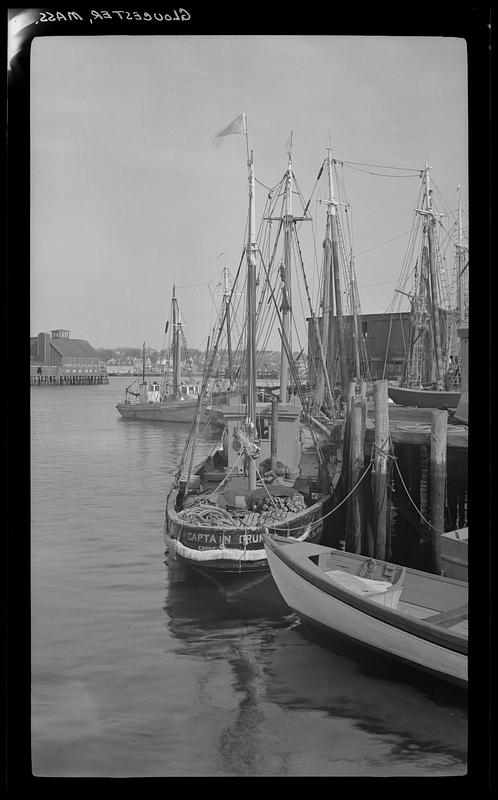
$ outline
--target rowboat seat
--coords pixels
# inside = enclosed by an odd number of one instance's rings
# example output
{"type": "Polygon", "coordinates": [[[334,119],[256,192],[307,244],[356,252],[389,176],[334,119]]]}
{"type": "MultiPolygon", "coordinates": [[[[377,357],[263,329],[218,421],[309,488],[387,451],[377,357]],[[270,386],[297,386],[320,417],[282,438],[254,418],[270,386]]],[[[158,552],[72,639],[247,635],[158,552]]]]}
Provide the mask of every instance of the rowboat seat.
{"type": "Polygon", "coordinates": [[[465,604],[456,608],[429,616],[425,617],[425,621],[445,627],[450,627],[468,618],[468,604],[465,604]]]}

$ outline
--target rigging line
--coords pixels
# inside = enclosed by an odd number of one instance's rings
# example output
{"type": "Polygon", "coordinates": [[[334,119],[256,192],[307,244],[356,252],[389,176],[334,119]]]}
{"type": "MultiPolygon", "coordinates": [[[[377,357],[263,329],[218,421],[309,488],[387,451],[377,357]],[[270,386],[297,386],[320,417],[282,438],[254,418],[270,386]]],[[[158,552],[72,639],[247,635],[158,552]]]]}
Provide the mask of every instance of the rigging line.
{"type": "Polygon", "coordinates": [[[410,501],[416,510],[422,520],[433,530],[438,533],[443,534],[447,531],[438,529],[429,522],[423,515],[412,498],[407,488],[402,475],[396,458],[392,457],[394,461],[396,467],[402,484],[410,501]]]}
{"type": "Polygon", "coordinates": [[[339,161],[333,158],[333,163],[344,165],[355,165],[368,166],[378,168],[384,168],[402,171],[411,171],[416,172],[419,176],[423,170],[412,168],[398,167],[386,165],[371,164],[369,163],[361,162],[339,161]]]}
{"type": "Polygon", "coordinates": [[[398,236],[392,238],[359,253],[355,253],[354,256],[356,258],[394,241],[405,236],[410,234],[412,232],[412,228],[410,230],[398,235],[398,236]]]}
{"type": "Polygon", "coordinates": [[[418,174],[397,175],[393,175],[386,173],[382,173],[374,172],[370,170],[364,170],[360,168],[356,167],[350,166],[351,169],[357,171],[367,174],[384,177],[397,178],[414,178],[418,177],[418,174]]]}
{"type": "Polygon", "coordinates": [[[307,211],[311,202],[312,198],[320,179],[322,175],[323,169],[325,162],[325,158],[321,166],[313,188],[311,194],[305,207],[304,210],[303,216],[306,216],[307,211]]]}
{"type": "Polygon", "coordinates": [[[207,283],[203,283],[187,285],[176,285],[176,289],[195,288],[208,286],[218,277],[219,273],[218,273],[207,283]]]}
{"type": "MultiPolygon", "coordinates": [[[[209,363],[205,365],[203,379],[199,396],[199,405],[202,401],[202,398],[206,391],[208,382],[211,376],[212,369],[214,365],[215,358],[221,335],[225,321],[228,307],[231,303],[235,286],[238,280],[244,256],[244,251],[240,260],[235,279],[230,295],[229,303],[225,305],[223,317],[219,328],[218,337],[213,350],[213,354],[209,363]]],[[[190,428],[189,435],[185,444],[180,463],[180,470],[183,468],[190,446],[194,447],[193,434],[195,425],[195,421],[190,428]]]]}
{"type": "Polygon", "coordinates": [[[262,187],[266,189],[271,193],[276,189],[279,184],[277,184],[272,188],[269,187],[256,178],[255,177],[255,182],[262,186],[262,187]]]}
{"type": "Polygon", "coordinates": [[[373,459],[371,459],[363,474],[352,489],[350,491],[332,510],[325,514],[318,520],[311,525],[312,530],[320,525],[327,518],[337,511],[351,496],[354,493],[365,477],[370,471],[373,465],[373,459]]]}
{"type": "MultiPolygon", "coordinates": [[[[288,364],[290,368],[290,372],[293,379],[302,403],[303,401],[302,394],[299,383],[299,379],[295,372],[295,366],[292,357],[292,352],[282,330],[282,317],[279,310],[275,294],[270,282],[268,269],[263,259],[261,257],[261,262],[263,266],[270,289],[271,297],[274,303],[276,315],[278,319],[280,327],[279,330],[279,335],[286,354],[288,364]]],[[[323,463],[323,454],[322,454],[314,433],[310,426],[310,432],[312,436],[319,460],[323,463]]]]}
{"type": "Polygon", "coordinates": [[[369,288],[381,285],[391,284],[395,282],[397,280],[395,279],[387,281],[381,282],[380,282],[364,285],[359,285],[358,288],[359,289],[369,288]]]}

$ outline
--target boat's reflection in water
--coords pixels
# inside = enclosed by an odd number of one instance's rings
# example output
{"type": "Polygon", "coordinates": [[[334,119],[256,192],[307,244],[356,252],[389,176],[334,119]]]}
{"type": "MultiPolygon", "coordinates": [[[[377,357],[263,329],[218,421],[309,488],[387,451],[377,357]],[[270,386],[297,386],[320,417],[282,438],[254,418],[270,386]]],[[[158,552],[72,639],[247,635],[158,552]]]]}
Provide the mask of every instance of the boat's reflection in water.
{"type": "MultiPolygon", "coordinates": [[[[466,697],[462,690],[301,623],[282,600],[270,574],[251,584],[237,583],[224,590],[202,576],[173,564],[169,566],[166,602],[167,625],[177,644],[176,653],[205,660],[211,667],[206,683],[213,679],[213,661],[231,669],[230,696],[224,696],[223,705],[230,704],[229,723],[224,722],[216,734],[218,768],[224,774],[253,775],[289,775],[306,773],[296,772],[295,761],[299,756],[301,768],[308,749],[315,770],[318,749],[323,750],[323,775],[348,774],[398,774],[405,768],[415,774],[427,765],[428,772],[442,770],[443,774],[460,774],[465,771],[467,739],[466,697]],[[351,752],[341,751],[341,730],[346,724],[351,752]],[[373,739],[383,752],[381,759],[369,755],[373,739]],[[331,748],[325,747],[323,730],[333,743],[331,748]]],[[[207,691],[207,685],[198,686],[199,695],[207,691]]]]}

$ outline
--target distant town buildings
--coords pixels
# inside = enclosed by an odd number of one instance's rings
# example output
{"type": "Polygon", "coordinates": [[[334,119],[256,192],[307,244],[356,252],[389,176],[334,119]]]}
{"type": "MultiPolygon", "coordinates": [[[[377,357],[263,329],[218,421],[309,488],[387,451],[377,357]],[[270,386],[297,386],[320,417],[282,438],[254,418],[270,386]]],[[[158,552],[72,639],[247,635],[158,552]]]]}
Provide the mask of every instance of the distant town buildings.
{"type": "MultiPolygon", "coordinates": [[[[100,355],[106,357],[105,362],[87,340],[70,338],[70,330],[56,329],[49,333],[43,332],[30,339],[30,376],[32,384],[64,383],[108,383],[108,376],[140,376],[143,371],[143,357],[139,352],[139,348],[125,348],[101,351],[100,355]]],[[[406,312],[392,314],[364,314],[360,317],[358,333],[362,340],[373,381],[384,376],[391,380],[399,377],[405,357],[410,333],[410,314],[406,312]]],[[[314,377],[319,373],[321,360],[313,321],[308,319],[308,352],[294,353],[294,369],[302,380],[308,379],[314,386],[314,377]]],[[[257,378],[278,381],[280,372],[280,351],[257,351],[257,378]]],[[[165,352],[149,348],[145,360],[145,373],[147,377],[170,375],[172,369],[170,361],[165,352]]],[[[192,349],[181,363],[182,375],[201,375],[204,369],[205,352],[192,349]]],[[[347,358],[349,363],[354,363],[354,329],[352,316],[345,316],[344,321],[347,358]]],[[[241,350],[232,353],[234,377],[238,376],[243,367],[245,355],[241,350]]],[[[217,370],[218,375],[228,376],[228,352],[220,352],[217,370]]],[[[322,318],[317,319],[321,331],[322,318]]]]}
{"type": "Polygon", "coordinates": [[[100,360],[96,351],[85,339],[70,339],[70,330],[56,329],[50,333],[42,332],[30,339],[30,383],[43,385],[52,383],[61,384],[108,383],[106,363],[100,360]]]}

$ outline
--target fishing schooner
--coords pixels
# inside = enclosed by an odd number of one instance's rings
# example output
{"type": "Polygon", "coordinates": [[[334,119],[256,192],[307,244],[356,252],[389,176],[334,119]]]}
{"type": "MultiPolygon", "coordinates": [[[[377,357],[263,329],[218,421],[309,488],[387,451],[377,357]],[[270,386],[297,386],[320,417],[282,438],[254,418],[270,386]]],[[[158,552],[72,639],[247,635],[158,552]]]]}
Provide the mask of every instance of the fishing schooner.
{"type": "Polygon", "coordinates": [[[201,407],[217,349],[217,341],[208,360],[198,401],[198,410],[173,484],[166,498],[165,541],[171,557],[207,574],[225,577],[239,573],[251,574],[269,570],[263,543],[263,533],[277,533],[301,540],[320,541],[323,528],[323,515],[333,502],[336,468],[328,434],[302,422],[304,397],[292,351],[293,322],[292,281],[293,255],[302,253],[296,243],[297,223],[311,219],[306,213],[295,215],[293,209],[295,185],[291,150],[284,176],[274,193],[270,193],[259,236],[256,231],[254,154],[249,149],[246,118],[243,113],[223,133],[244,133],[246,140],[248,175],[248,210],[247,237],[244,248],[247,268],[245,278],[245,391],[240,398],[216,409],[223,420],[223,432],[220,440],[206,459],[194,466],[197,440],[201,421],[201,407]],[[281,346],[280,391],[270,401],[257,401],[257,341],[268,341],[269,332],[277,323],[281,346]],[[275,222],[277,231],[273,240],[270,233],[275,222]]]}
{"type": "MultiPolygon", "coordinates": [[[[390,385],[388,392],[393,402],[400,405],[454,410],[458,406],[461,394],[461,382],[456,335],[457,322],[462,316],[462,308],[456,309],[448,287],[444,266],[439,231],[443,214],[435,208],[434,193],[431,183],[430,167],[427,163],[422,173],[422,186],[409,248],[416,256],[413,272],[414,287],[412,293],[397,291],[408,296],[410,301],[410,329],[405,362],[399,386],[390,385]],[[418,251],[414,245],[418,238],[418,251]]],[[[459,264],[463,253],[460,234],[460,249],[456,251],[459,264]]],[[[461,227],[461,214],[459,213],[460,231],[461,227]]]]}

